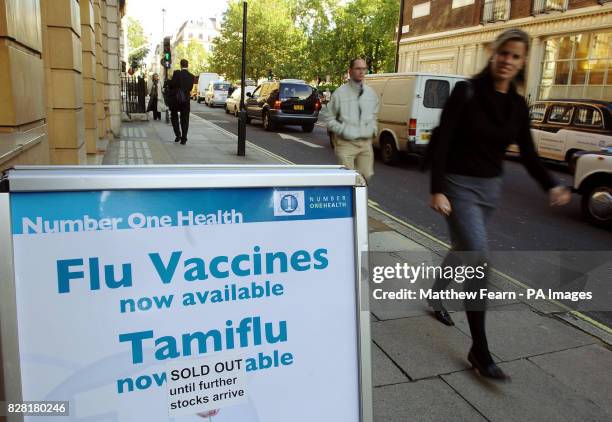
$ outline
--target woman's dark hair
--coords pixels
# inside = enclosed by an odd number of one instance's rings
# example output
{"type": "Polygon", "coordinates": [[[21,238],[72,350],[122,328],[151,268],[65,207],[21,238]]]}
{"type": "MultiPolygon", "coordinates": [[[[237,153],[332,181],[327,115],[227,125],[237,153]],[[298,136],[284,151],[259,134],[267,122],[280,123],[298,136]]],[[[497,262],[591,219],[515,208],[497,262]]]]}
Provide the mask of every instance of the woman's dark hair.
{"type": "MultiPolygon", "coordinates": [[[[522,42],[525,46],[525,54],[528,55],[530,44],[529,35],[524,31],[518,28],[511,28],[501,33],[490,46],[491,52],[492,50],[491,56],[485,67],[476,77],[477,79],[491,74],[490,66],[491,60],[493,57],[506,42],[511,41],[515,41],[522,42]]],[[[513,80],[516,85],[523,86],[526,80],[525,71],[526,66],[524,66],[518,73],[513,80]]]]}

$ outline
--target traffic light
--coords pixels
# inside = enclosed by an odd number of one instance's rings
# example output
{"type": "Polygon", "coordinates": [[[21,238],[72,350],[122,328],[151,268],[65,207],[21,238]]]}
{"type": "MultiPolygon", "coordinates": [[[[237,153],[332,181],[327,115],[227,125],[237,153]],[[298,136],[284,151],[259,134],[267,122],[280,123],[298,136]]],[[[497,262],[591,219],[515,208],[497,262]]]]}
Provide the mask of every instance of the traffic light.
{"type": "Polygon", "coordinates": [[[272,81],[273,79],[273,71],[270,69],[268,72],[268,81],[272,81]]]}
{"type": "Polygon", "coordinates": [[[163,42],[163,46],[164,50],[163,49],[162,65],[167,69],[171,68],[171,61],[172,63],[171,56],[170,37],[165,37],[163,42]]]}

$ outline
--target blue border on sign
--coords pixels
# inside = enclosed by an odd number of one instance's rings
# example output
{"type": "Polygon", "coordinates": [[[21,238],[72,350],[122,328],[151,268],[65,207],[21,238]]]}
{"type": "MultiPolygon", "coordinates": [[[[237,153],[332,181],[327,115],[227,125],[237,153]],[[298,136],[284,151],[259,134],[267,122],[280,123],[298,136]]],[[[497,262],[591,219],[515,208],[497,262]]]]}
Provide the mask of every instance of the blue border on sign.
{"type": "Polygon", "coordinates": [[[236,216],[240,214],[242,223],[343,218],[353,217],[353,188],[342,187],[271,188],[234,188],[159,190],[133,190],[54,192],[23,192],[11,193],[12,230],[14,235],[23,234],[55,233],[54,228],[61,227],[60,232],[96,231],[91,220],[115,219],[117,230],[139,228],[129,224],[130,215],[139,214],[153,218],[167,216],[172,220],[170,226],[188,226],[199,215],[200,224],[231,224],[223,221],[229,215],[236,216]],[[276,195],[278,191],[303,192],[303,195],[276,195]],[[90,223],[87,229],[85,222],[87,218],[90,223]]]}

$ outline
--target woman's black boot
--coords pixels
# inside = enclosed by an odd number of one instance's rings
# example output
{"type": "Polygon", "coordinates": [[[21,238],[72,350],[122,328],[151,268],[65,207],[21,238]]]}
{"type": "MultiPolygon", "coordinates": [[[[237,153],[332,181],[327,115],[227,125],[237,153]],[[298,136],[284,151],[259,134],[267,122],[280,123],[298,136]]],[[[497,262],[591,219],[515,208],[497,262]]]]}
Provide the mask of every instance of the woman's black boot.
{"type": "Polygon", "coordinates": [[[429,306],[433,309],[434,317],[439,321],[444,324],[448,326],[455,326],[454,322],[448,312],[439,300],[436,301],[432,300],[428,300],[429,306]]]}
{"type": "Polygon", "coordinates": [[[473,368],[477,370],[480,375],[488,378],[505,381],[511,378],[498,366],[492,361],[485,363],[477,358],[475,353],[471,349],[468,355],[468,361],[472,364],[473,368]]]}

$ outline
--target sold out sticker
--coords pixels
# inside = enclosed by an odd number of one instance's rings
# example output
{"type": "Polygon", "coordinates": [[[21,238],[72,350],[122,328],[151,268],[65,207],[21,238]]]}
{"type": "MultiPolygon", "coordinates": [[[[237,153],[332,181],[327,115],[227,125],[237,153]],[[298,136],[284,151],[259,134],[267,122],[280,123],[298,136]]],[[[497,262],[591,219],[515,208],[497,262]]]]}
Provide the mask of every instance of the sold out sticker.
{"type": "Polygon", "coordinates": [[[222,353],[207,358],[195,360],[182,360],[178,362],[174,362],[167,367],[167,377],[169,412],[170,416],[193,414],[217,414],[222,408],[247,402],[246,383],[246,368],[244,359],[233,354],[222,353]]]}

